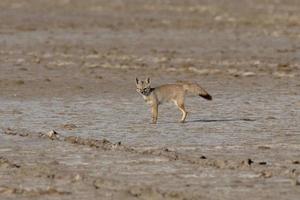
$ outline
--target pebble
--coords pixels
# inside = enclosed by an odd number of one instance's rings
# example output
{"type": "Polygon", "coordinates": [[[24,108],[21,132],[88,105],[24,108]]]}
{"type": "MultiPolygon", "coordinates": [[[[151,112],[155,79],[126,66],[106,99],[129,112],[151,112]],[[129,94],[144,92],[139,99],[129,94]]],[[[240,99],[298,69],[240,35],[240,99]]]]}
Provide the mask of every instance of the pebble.
{"type": "Polygon", "coordinates": [[[260,174],[261,177],[267,178],[271,178],[272,176],[272,172],[270,171],[262,171],[260,174]]]}
{"type": "Polygon", "coordinates": [[[267,165],[267,162],[263,161],[262,161],[257,164],[261,165],[267,165]]]}
{"type": "Polygon", "coordinates": [[[52,130],[46,134],[50,139],[55,140],[53,139],[58,139],[59,137],[59,135],[56,131],[52,130]]]}
{"type": "Polygon", "coordinates": [[[257,74],[253,72],[245,72],[241,74],[243,75],[241,76],[247,77],[254,76],[257,74]]]}

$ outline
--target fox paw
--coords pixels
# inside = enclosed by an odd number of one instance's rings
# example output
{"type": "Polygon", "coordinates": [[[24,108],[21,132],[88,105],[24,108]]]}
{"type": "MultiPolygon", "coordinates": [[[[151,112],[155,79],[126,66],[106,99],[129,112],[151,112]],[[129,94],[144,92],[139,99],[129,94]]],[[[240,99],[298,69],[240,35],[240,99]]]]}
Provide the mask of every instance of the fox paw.
{"type": "Polygon", "coordinates": [[[156,124],[158,122],[156,120],[152,120],[151,124],[156,124]]]}

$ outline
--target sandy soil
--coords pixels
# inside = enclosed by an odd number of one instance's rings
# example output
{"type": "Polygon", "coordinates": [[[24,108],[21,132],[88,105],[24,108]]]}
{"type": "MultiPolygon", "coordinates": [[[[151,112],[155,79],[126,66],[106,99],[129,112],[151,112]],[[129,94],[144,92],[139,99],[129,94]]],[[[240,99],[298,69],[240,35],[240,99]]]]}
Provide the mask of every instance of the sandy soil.
{"type": "Polygon", "coordinates": [[[225,0],[195,1],[148,1],[130,0],[126,1],[32,0],[25,1],[3,0],[0,4],[0,152],[0,199],[214,199],[298,199],[300,195],[300,5],[298,0],[251,1],[225,0]],[[210,102],[195,97],[187,99],[187,109],[190,113],[185,124],[177,123],[181,113],[172,105],[161,105],[158,125],[150,124],[150,110],[135,91],[134,77],[152,77],[153,86],[178,80],[196,81],[212,94],[214,100],[210,102]]]}

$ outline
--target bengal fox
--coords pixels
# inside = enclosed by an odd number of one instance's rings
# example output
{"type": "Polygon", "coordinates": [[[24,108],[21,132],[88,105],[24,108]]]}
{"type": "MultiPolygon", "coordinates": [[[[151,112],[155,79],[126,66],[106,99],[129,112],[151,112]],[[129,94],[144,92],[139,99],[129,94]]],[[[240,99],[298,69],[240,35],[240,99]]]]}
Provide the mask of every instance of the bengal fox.
{"type": "Polygon", "coordinates": [[[188,113],[185,109],[184,101],[186,93],[190,93],[194,95],[200,96],[208,100],[212,100],[212,96],[209,94],[202,88],[197,83],[193,83],[182,81],[172,84],[167,84],[163,85],[153,88],[151,86],[150,78],[147,78],[144,82],[136,78],[136,91],[141,94],[143,98],[147,104],[151,105],[152,109],[152,123],[156,124],[158,116],[158,106],[165,102],[174,102],[179,109],[182,113],[182,116],[180,122],[184,123],[188,113]]]}

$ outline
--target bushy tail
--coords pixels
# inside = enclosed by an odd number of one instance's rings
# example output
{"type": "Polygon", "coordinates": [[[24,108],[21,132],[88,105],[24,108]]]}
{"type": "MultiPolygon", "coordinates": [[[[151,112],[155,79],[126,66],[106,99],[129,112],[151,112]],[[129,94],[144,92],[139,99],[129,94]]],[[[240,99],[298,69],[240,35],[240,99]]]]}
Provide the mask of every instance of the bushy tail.
{"type": "Polygon", "coordinates": [[[212,96],[202,88],[199,84],[195,83],[192,83],[184,81],[177,81],[177,83],[182,84],[185,91],[186,91],[194,95],[200,96],[206,99],[207,100],[212,100],[212,96]]]}

